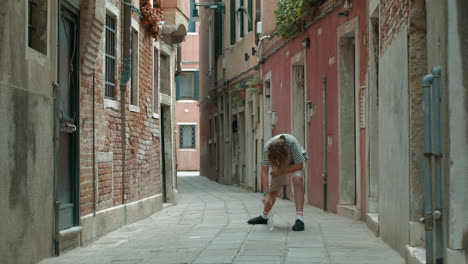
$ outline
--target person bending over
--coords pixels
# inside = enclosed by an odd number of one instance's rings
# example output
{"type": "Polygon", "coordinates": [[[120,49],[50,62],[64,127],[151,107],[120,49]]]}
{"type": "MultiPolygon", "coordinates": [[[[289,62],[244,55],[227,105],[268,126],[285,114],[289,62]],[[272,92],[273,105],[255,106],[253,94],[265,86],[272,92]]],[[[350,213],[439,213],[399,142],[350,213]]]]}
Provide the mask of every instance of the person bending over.
{"type": "Polygon", "coordinates": [[[265,145],[262,157],[261,182],[264,190],[263,197],[264,210],[261,215],[248,220],[248,224],[267,224],[268,220],[268,216],[276,200],[276,198],[282,186],[286,184],[288,175],[292,173],[292,180],[295,192],[296,219],[295,224],[292,228],[293,231],[304,231],[304,218],[303,214],[304,200],[304,182],[303,163],[307,158],[307,154],[296,138],[289,134],[280,134],[270,139],[265,145]],[[268,173],[271,166],[271,185],[268,184],[268,173]]]}

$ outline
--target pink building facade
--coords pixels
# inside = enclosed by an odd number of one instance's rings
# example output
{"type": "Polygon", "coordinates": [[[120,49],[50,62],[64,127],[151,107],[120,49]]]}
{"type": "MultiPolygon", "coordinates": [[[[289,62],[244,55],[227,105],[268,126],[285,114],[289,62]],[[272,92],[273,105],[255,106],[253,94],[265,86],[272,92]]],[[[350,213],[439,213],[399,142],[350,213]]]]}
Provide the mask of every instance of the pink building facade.
{"type": "MultiPolygon", "coordinates": [[[[199,82],[199,45],[198,26],[193,22],[189,20],[188,32],[184,42],[181,45],[181,59],[180,63],[181,67],[179,73],[176,78],[176,112],[175,116],[176,120],[176,144],[177,166],[177,171],[197,171],[200,169],[199,116],[199,94],[198,90],[199,82]]],[[[194,6],[195,0],[190,0],[190,7],[194,6]]]]}

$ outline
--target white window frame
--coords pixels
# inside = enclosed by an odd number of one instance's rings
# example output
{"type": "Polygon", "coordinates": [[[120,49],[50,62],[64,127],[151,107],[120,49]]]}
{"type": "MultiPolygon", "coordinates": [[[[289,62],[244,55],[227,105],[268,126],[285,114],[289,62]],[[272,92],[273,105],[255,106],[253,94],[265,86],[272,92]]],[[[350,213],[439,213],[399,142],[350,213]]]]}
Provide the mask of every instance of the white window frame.
{"type": "Polygon", "coordinates": [[[156,119],[160,118],[159,112],[160,114],[160,94],[159,96],[160,90],[160,51],[159,42],[153,42],[152,63],[153,63],[152,80],[152,94],[153,98],[152,103],[152,117],[156,119]],[[157,64],[157,77],[155,80],[155,64],[157,64]],[[155,85],[155,81],[157,82],[155,85]]]}
{"type": "MultiPolygon", "coordinates": [[[[108,14],[113,16],[115,18],[116,26],[115,42],[119,44],[119,29],[118,31],[119,26],[120,16],[120,12],[118,8],[112,3],[108,1],[106,1],[106,15],[108,14]]],[[[104,104],[103,102],[104,109],[111,109],[117,111],[118,111],[119,107],[117,100],[117,95],[114,99],[104,98],[104,104]]],[[[106,58],[105,51],[106,31],[104,27],[103,34],[103,49],[103,73],[105,77],[106,75],[105,62],[106,58]]],[[[117,47],[116,49],[116,61],[117,63],[119,53],[119,49],[117,47]]],[[[104,94],[105,92],[105,84],[104,86],[104,94]]]]}
{"type": "MultiPolygon", "coordinates": [[[[129,96],[128,94],[129,110],[132,112],[140,112],[139,103],[139,70],[138,65],[137,65],[136,72],[137,73],[133,72],[136,76],[136,80],[133,80],[134,75],[133,77],[132,75],[129,81],[129,96]],[[132,104],[131,97],[132,99],[132,93],[136,93],[136,100],[136,104],[132,104]],[[136,87],[133,87],[134,85],[133,81],[135,81],[135,85],[136,87]],[[136,92],[133,90],[136,88],[136,92]]],[[[138,64],[139,64],[139,57],[140,53],[139,51],[140,45],[139,41],[140,31],[140,26],[138,22],[133,18],[131,20],[131,32],[132,36],[130,45],[133,46],[134,37],[133,39],[133,35],[135,30],[138,37],[136,44],[137,48],[136,47],[136,51],[134,51],[133,47],[132,48],[132,68],[135,66],[133,62],[133,52],[135,52],[136,52],[137,64],[138,64]]]]}

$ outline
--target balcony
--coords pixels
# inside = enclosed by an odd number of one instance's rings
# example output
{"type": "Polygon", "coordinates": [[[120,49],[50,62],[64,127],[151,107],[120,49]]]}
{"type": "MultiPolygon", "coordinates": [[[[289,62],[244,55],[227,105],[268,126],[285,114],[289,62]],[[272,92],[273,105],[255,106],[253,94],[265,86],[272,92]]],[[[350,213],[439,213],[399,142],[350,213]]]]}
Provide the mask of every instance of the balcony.
{"type": "Polygon", "coordinates": [[[163,2],[163,6],[165,21],[162,30],[162,36],[168,43],[174,44],[181,43],[184,39],[187,34],[188,25],[189,17],[189,1],[185,0],[167,0],[163,2]]]}

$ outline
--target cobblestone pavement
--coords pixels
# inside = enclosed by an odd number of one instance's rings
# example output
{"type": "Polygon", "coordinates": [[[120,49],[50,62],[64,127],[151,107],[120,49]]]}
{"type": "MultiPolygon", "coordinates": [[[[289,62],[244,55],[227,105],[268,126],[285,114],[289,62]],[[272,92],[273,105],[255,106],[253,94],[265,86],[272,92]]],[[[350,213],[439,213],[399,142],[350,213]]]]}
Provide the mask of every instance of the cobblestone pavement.
{"type": "Polygon", "coordinates": [[[251,217],[259,215],[261,211],[261,194],[251,192],[235,187],[218,184],[199,176],[180,176],[178,181],[179,187],[177,206],[168,207],[146,219],[123,227],[101,238],[91,245],[73,250],[58,257],[42,260],[41,264],[71,263],[76,264],[118,264],[213,263],[219,264],[224,263],[255,264],[260,263],[276,264],[289,263],[322,263],[397,264],[404,263],[403,259],[383,242],[374,236],[364,223],[328,213],[311,206],[305,206],[305,216],[306,230],[302,232],[290,231],[295,219],[294,202],[278,200],[273,209],[275,226],[273,231],[269,231],[265,225],[259,226],[246,225],[246,221],[251,217]]]}

